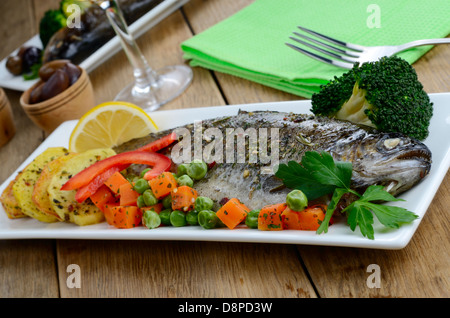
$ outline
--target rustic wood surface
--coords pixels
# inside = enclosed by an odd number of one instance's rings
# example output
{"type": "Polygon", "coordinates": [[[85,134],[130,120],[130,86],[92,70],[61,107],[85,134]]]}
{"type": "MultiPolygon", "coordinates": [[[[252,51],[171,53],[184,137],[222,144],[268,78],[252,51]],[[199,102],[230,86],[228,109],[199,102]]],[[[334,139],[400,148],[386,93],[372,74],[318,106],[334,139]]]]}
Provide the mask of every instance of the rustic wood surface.
{"type": "MultiPolygon", "coordinates": [[[[158,241],[54,240],[0,240],[0,298],[8,298],[137,297],[323,297],[410,297],[433,298],[449,296],[449,235],[448,208],[450,204],[450,176],[448,172],[410,244],[402,250],[382,250],[275,244],[158,241]],[[82,275],[82,288],[68,288],[66,281],[69,274],[66,268],[71,264],[79,264],[82,275]],[[368,288],[366,282],[369,275],[367,269],[370,264],[379,264],[381,272],[381,288],[368,288]]],[[[183,41],[217,23],[250,4],[253,0],[192,0],[137,40],[153,68],[184,62],[179,46],[183,41]]],[[[231,76],[194,67],[194,80],[187,91],[163,108],[173,109],[274,101],[297,100],[298,97],[231,76]]],[[[0,35],[1,39],[0,58],[6,57],[17,47],[37,33],[38,21],[46,9],[58,7],[59,0],[2,0],[0,4],[0,35]]],[[[20,92],[4,89],[13,107],[17,133],[9,143],[0,149],[0,184],[4,181],[47,136],[28,119],[19,104],[20,92]]],[[[442,45],[434,48],[414,65],[427,93],[450,92],[450,47],[442,45]]],[[[90,74],[98,103],[113,99],[118,90],[131,80],[131,69],[124,53],[120,52],[90,74]]]]}

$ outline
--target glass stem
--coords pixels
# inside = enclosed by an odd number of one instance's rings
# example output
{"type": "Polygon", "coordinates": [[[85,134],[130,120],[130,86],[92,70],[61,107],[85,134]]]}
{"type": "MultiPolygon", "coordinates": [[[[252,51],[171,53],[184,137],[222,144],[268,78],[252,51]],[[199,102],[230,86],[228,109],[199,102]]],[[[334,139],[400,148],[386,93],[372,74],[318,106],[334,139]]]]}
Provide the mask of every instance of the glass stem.
{"type": "Polygon", "coordinates": [[[142,89],[143,91],[147,90],[156,83],[156,75],[148,64],[136,43],[133,37],[129,32],[128,27],[121,10],[116,0],[109,1],[102,1],[101,6],[110,22],[117,35],[119,36],[122,46],[133,68],[133,74],[135,78],[135,86],[137,90],[142,89]]]}

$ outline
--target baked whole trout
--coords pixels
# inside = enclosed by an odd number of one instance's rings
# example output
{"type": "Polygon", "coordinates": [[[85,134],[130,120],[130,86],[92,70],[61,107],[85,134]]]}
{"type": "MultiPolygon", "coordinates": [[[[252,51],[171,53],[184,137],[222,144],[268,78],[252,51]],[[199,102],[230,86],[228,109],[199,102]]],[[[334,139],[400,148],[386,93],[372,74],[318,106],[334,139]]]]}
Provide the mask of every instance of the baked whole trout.
{"type": "Polygon", "coordinates": [[[373,129],[353,124],[349,122],[330,118],[301,114],[263,111],[251,112],[240,111],[237,115],[207,120],[177,128],[156,133],[124,143],[114,149],[117,153],[136,149],[175,130],[179,138],[176,144],[165,150],[165,154],[171,157],[176,163],[189,162],[193,159],[202,159],[209,164],[210,168],[206,176],[194,185],[200,196],[207,196],[219,203],[223,199],[236,197],[249,207],[257,209],[265,205],[283,202],[290,189],[286,189],[280,180],[274,176],[273,169],[278,163],[286,163],[292,160],[299,162],[306,151],[328,151],[337,161],[345,161],[353,163],[352,188],[358,191],[363,191],[370,185],[383,185],[388,192],[395,196],[411,188],[419,182],[429,173],[431,166],[431,153],[427,146],[419,141],[397,133],[381,133],[373,129]],[[241,140],[245,140],[244,147],[241,140]],[[178,155],[184,151],[184,155],[178,155]]]}

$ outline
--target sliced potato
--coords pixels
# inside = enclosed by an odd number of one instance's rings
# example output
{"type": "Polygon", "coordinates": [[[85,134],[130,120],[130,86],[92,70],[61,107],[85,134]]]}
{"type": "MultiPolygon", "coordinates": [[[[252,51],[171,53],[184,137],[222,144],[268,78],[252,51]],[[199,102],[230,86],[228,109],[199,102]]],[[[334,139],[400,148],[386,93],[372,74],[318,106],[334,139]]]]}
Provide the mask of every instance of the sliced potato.
{"type": "Polygon", "coordinates": [[[2,204],[5,212],[10,219],[15,219],[20,218],[27,217],[27,215],[23,213],[20,207],[18,202],[15,197],[13,191],[13,186],[16,181],[19,177],[21,173],[19,173],[14,180],[12,180],[3,192],[0,198],[0,201],[2,204]]]}
{"type": "Polygon", "coordinates": [[[45,166],[50,162],[68,152],[67,148],[61,147],[52,147],[47,149],[33,160],[22,172],[16,181],[13,186],[13,193],[23,213],[42,222],[50,223],[59,221],[59,219],[52,215],[48,215],[39,210],[33,201],[32,195],[36,182],[45,166]]]}
{"type": "Polygon", "coordinates": [[[73,223],[82,226],[99,223],[104,221],[104,215],[89,199],[82,203],[78,203],[75,199],[76,190],[64,191],[60,190],[63,185],[74,175],[96,162],[116,154],[112,149],[105,148],[103,149],[95,149],[80,153],[67,161],[61,166],[59,170],[52,178],[47,190],[49,195],[50,202],[54,211],[58,214],[60,218],[67,222],[73,223]]]}
{"type": "Polygon", "coordinates": [[[53,176],[58,172],[65,163],[77,154],[67,152],[66,154],[55,159],[47,164],[43,169],[35,185],[32,195],[32,199],[35,204],[40,211],[47,215],[53,216],[57,218],[61,221],[63,221],[59,216],[54,210],[49,198],[49,195],[47,191],[53,176]]]}

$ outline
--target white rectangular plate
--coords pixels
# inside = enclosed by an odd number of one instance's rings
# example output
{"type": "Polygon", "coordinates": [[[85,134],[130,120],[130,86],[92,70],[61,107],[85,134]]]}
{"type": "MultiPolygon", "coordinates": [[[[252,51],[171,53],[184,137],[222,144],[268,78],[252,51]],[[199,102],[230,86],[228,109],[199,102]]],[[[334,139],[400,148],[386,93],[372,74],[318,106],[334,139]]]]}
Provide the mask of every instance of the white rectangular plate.
{"type": "MultiPolygon", "coordinates": [[[[104,239],[127,240],[172,240],[250,242],[319,245],[387,249],[399,249],[405,247],[412,237],[426,212],[450,165],[450,139],[441,137],[450,135],[450,93],[430,94],[434,107],[434,113],[430,127],[430,134],[425,143],[433,153],[433,164],[429,175],[419,184],[400,197],[407,201],[395,203],[416,213],[420,218],[395,230],[382,227],[379,223],[375,223],[375,240],[370,240],[361,236],[358,229],[353,233],[344,221],[330,226],[328,233],[319,235],[312,231],[287,230],[270,232],[240,228],[230,230],[225,228],[208,230],[203,229],[199,226],[171,227],[162,227],[150,230],[143,227],[131,229],[116,229],[105,223],[81,227],[72,224],[62,223],[45,224],[30,218],[25,218],[13,220],[9,220],[0,206],[0,239],[60,238],[65,239],[104,239]]],[[[252,111],[257,110],[271,110],[301,113],[310,113],[311,101],[280,102],[185,109],[154,112],[150,114],[161,130],[172,128],[199,120],[237,114],[239,109],[252,111]]],[[[22,169],[39,154],[48,147],[60,146],[67,147],[70,134],[77,121],[70,121],[64,123],[47,138],[30,156],[0,187],[0,194],[21,169],[22,169]]]]}
{"type": "MultiPolygon", "coordinates": [[[[165,0],[133,23],[129,27],[129,31],[137,38],[156,25],[162,20],[176,10],[189,1],[190,0],[165,0]]],[[[95,52],[83,61],[79,66],[83,68],[89,73],[104,62],[110,58],[122,48],[118,36],[115,36],[95,52]]],[[[13,76],[6,68],[6,61],[9,56],[17,53],[18,48],[0,62],[0,87],[21,91],[25,91],[34,84],[38,80],[24,80],[22,76],[13,76]]],[[[38,34],[37,34],[21,46],[34,46],[42,49],[42,44],[38,34]]]]}

